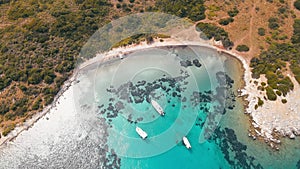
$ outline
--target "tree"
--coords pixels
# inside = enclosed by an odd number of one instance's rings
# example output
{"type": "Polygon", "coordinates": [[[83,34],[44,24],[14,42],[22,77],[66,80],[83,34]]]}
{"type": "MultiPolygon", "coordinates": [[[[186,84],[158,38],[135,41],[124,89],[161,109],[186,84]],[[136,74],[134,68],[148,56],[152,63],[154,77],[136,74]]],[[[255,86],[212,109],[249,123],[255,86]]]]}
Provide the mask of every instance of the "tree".
{"type": "Polygon", "coordinates": [[[235,7],[234,9],[227,12],[230,17],[235,17],[239,12],[239,10],[235,7]]]}
{"type": "Polygon", "coordinates": [[[285,99],[283,99],[281,100],[283,104],[287,103],[287,100],[285,99]]]}
{"type": "Polygon", "coordinates": [[[0,4],[10,3],[9,2],[11,1],[9,0],[0,0],[0,4]]]}
{"type": "Polygon", "coordinates": [[[299,10],[300,10],[300,0],[296,0],[294,3],[294,7],[299,10]]]}
{"type": "Polygon", "coordinates": [[[237,51],[241,52],[245,52],[249,51],[249,47],[246,45],[238,45],[236,48],[237,51]]]}
{"type": "Polygon", "coordinates": [[[231,17],[229,18],[223,19],[222,18],[219,22],[220,25],[224,25],[224,26],[229,24],[230,23],[234,21],[235,20],[231,17]]]}
{"type": "Polygon", "coordinates": [[[54,82],[54,78],[51,77],[47,75],[44,77],[44,82],[48,84],[52,84],[54,82]]]}
{"type": "Polygon", "coordinates": [[[167,0],[157,0],[156,2],[155,0],[155,5],[158,10],[162,12],[170,13],[176,15],[180,17],[187,17],[193,21],[197,21],[205,19],[205,9],[206,11],[203,0],[188,0],[190,1],[182,0],[171,1],[167,0]]]}
{"type": "Polygon", "coordinates": [[[293,27],[294,29],[293,33],[294,31],[294,33],[292,37],[292,43],[297,44],[295,43],[300,43],[300,19],[295,19],[293,27]]]}
{"type": "Polygon", "coordinates": [[[2,115],[6,114],[9,110],[9,106],[7,105],[8,104],[3,101],[1,101],[0,108],[0,114],[2,115]]]}
{"type": "Polygon", "coordinates": [[[265,34],[265,29],[263,28],[258,28],[258,33],[260,36],[264,36],[265,34]]]}
{"type": "Polygon", "coordinates": [[[215,40],[217,41],[221,41],[223,45],[225,48],[229,48],[233,46],[233,43],[229,38],[228,34],[224,29],[212,24],[207,23],[203,23],[199,22],[196,26],[196,31],[201,32],[200,35],[201,38],[204,39],[209,38],[207,39],[212,39],[214,37],[215,40]]]}
{"type": "Polygon", "coordinates": [[[266,92],[268,100],[274,101],[278,98],[277,97],[275,93],[272,88],[268,86],[267,88],[266,86],[266,92]]]}
{"type": "Polygon", "coordinates": [[[28,78],[28,83],[31,84],[39,84],[42,80],[42,78],[41,74],[37,73],[33,74],[28,78]]]}
{"type": "Polygon", "coordinates": [[[271,17],[268,21],[270,23],[268,25],[270,29],[271,29],[275,30],[279,28],[279,26],[278,22],[279,22],[278,18],[271,17]]]}
{"type": "Polygon", "coordinates": [[[264,104],[263,100],[260,99],[262,98],[258,98],[258,103],[257,104],[258,106],[262,106],[264,104]]]}

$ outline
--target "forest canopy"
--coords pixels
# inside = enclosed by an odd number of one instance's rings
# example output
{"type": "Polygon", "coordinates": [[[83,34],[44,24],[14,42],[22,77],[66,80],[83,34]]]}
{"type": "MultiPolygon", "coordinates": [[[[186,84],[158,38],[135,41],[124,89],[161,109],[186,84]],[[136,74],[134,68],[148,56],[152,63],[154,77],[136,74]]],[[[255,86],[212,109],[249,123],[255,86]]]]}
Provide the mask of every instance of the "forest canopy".
{"type": "Polygon", "coordinates": [[[205,19],[205,11],[204,0],[188,0],[190,1],[182,0],[171,1],[169,0],[157,0],[155,4],[155,8],[160,11],[175,15],[179,17],[187,17],[193,21],[197,21],[205,19]]]}

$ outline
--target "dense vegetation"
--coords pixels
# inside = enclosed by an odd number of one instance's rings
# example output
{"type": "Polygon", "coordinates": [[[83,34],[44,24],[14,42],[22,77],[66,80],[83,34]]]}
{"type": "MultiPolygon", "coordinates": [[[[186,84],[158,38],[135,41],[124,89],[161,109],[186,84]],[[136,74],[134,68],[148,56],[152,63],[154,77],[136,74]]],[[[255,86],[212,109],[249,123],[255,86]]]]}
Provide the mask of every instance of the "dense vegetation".
{"type": "Polygon", "coordinates": [[[292,43],[297,44],[299,44],[300,42],[300,19],[295,19],[294,28],[294,33],[292,39],[292,43]]]}
{"type": "MultiPolygon", "coordinates": [[[[205,12],[204,1],[195,0],[187,1],[183,0],[175,1],[159,0],[155,1],[155,7],[147,4],[147,7],[137,8],[143,6],[144,2],[132,0],[126,1],[120,0],[116,1],[98,0],[76,0],[72,1],[54,0],[40,0],[20,1],[0,0],[1,9],[0,7],[1,17],[5,18],[8,25],[0,28],[0,70],[0,122],[3,136],[5,135],[15,127],[15,124],[21,122],[52,102],[63,84],[72,73],[81,48],[87,41],[90,36],[100,27],[112,20],[132,12],[159,11],[174,14],[180,17],[186,17],[193,21],[201,20],[205,18],[205,12]]],[[[164,35],[146,34],[140,34],[124,39],[113,47],[135,43],[145,40],[150,43],[156,37],[164,38],[164,35]]],[[[228,35],[223,29],[213,26],[214,30],[204,29],[212,32],[208,33],[210,38],[215,37],[216,40],[221,40],[225,47],[229,47],[234,44],[229,40],[228,35]]],[[[228,12],[229,16],[233,17],[239,13],[238,9],[234,9],[228,12]]]]}
{"type": "Polygon", "coordinates": [[[121,46],[125,46],[133,44],[137,44],[143,41],[145,41],[148,43],[146,44],[151,44],[154,40],[156,38],[170,38],[170,36],[159,34],[136,34],[138,35],[134,35],[125,39],[124,39],[121,41],[113,45],[112,48],[116,48],[121,46]]]}
{"type": "Polygon", "coordinates": [[[233,22],[235,20],[231,17],[227,18],[221,19],[219,21],[219,24],[224,26],[229,24],[233,22]]]}
{"type": "Polygon", "coordinates": [[[233,9],[228,11],[227,14],[230,16],[227,18],[223,18],[218,21],[219,24],[225,26],[233,22],[234,22],[234,18],[239,12],[239,11],[235,6],[233,9]]]}
{"type": "Polygon", "coordinates": [[[204,0],[188,0],[190,1],[182,0],[171,1],[167,0],[156,0],[155,7],[158,11],[167,12],[165,13],[173,14],[180,17],[187,17],[193,21],[197,21],[205,19],[205,11],[204,0]]]}
{"type": "Polygon", "coordinates": [[[295,8],[299,10],[300,10],[300,0],[296,0],[294,3],[295,8]]]}
{"type": "MultiPolygon", "coordinates": [[[[28,1],[13,1],[8,4],[1,0],[1,12],[5,14],[10,24],[0,30],[0,90],[1,94],[0,103],[0,123],[3,121],[13,121],[19,118],[23,119],[31,116],[33,112],[40,110],[45,106],[51,103],[66,79],[70,76],[75,65],[76,59],[81,48],[87,39],[100,26],[106,22],[108,14],[111,4],[104,0],[86,1],[76,0],[74,5],[63,1],[55,1],[51,0],[47,1],[33,0],[28,1]]],[[[4,135],[14,128],[15,124],[2,125],[4,135]]]]}
{"type": "Polygon", "coordinates": [[[251,67],[253,67],[252,74],[253,72],[253,77],[258,78],[262,74],[266,75],[268,81],[268,85],[266,88],[267,96],[269,100],[276,100],[276,95],[281,96],[281,95],[285,96],[289,91],[293,89],[294,86],[289,77],[285,76],[283,73],[287,66],[287,62],[290,63],[290,68],[295,76],[296,80],[300,83],[300,43],[299,39],[300,31],[300,20],[295,18],[294,27],[294,34],[292,38],[292,43],[272,43],[268,50],[262,52],[258,58],[253,58],[251,61],[251,67]]]}
{"type": "MultiPolygon", "coordinates": [[[[114,1],[100,0],[76,0],[72,1],[54,0],[36,0],[22,1],[0,0],[0,17],[4,18],[4,22],[9,24],[4,26],[0,25],[0,124],[4,135],[14,128],[16,123],[22,121],[52,102],[64,82],[71,74],[82,46],[97,29],[110,21],[130,12],[159,11],[176,15],[180,17],[186,17],[193,21],[197,21],[205,19],[205,11],[204,0],[178,0],[174,1],[162,0],[155,0],[155,6],[147,5],[146,9],[135,6],[143,6],[144,2],[136,0],[123,1],[123,0],[114,1]],[[18,117],[22,120],[17,121],[18,117]]],[[[260,74],[265,74],[268,80],[268,85],[264,85],[260,88],[267,91],[267,97],[271,100],[280,95],[284,95],[293,88],[293,85],[288,77],[284,76],[283,71],[286,66],[286,62],[290,62],[290,67],[299,83],[300,83],[300,20],[296,18],[294,26],[294,34],[291,40],[294,44],[284,43],[272,43],[269,49],[261,53],[260,57],[252,59],[251,64],[253,68],[253,76],[258,78],[260,74]]],[[[201,38],[214,39],[221,42],[225,48],[231,48],[233,44],[225,30],[213,24],[205,23],[198,23],[196,26],[197,31],[202,31],[201,38]]],[[[150,43],[154,37],[161,37],[164,35],[146,34],[141,34],[126,38],[113,47],[126,45],[139,42],[145,40],[150,43]]],[[[268,21],[269,30],[272,34],[272,38],[277,38],[280,25],[283,21],[281,17],[270,17],[268,21]]],[[[234,21],[234,17],[239,14],[238,8],[231,8],[232,10],[227,11],[228,16],[222,19],[216,20],[222,25],[227,25],[234,21]]],[[[263,28],[258,28],[258,34],[264,36],[267,31],[263,28]]],[[[241,45],[237,47],[242,51],[248,51],[247,46],[241,45]]],[[[278,9],[278,13],[285,13],[289,11],[282,7],[278,9]]],[[[294,5],[298,10],[299,0],[297,0],[294,5]]],[[[264,104],[260,100],[259,105],[264,104]]]]}
{"type": "Polygon", "coordinates": [[[272,88],[268,86],[267,88],[266,86],[266,92],[268,100],[275,101],[277,98],[277,96],[272,88]]]}
{"type": "Polygon", "coordinates": [[[202,32],[200,36],[202,37],[200,38],[206,38],[210,39],[214,38],[214,40],[219,41],[221,41],[223,45],[225,48],[229,48],[233,46],[233,42],[230,39],[227,32],[222,28],[219,27],[212,24],[206,23],[201,23],[201,22],[196,25],[196,30],[202,32]]]}

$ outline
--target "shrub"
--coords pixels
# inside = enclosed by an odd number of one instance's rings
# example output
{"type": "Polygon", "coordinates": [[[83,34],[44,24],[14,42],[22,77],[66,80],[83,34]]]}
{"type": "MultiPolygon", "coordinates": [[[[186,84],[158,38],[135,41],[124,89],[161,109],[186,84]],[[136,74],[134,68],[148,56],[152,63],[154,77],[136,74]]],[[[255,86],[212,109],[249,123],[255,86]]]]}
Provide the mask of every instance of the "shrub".
{"type": "Polygon", "coordinates": [[[277,90],[276,93],[279,97],[280,96],[282,95],[281,91],[277,90]]]}
{"type": "Polygon", "coordinates": [[[294,24],[293,26],[294,30],[292,38],[292,43],[296,44],[299,43],[300,43],[300,19],[295,19],[294,24]]]}
{"type": "Polygon", "coordinates": [[[154,40],[152,36],[151,35],[147,35],[149,36],[146,36],[146,40],[147,44],[150,44],[154,42],[154,40]]]}
{"type": "Polygon", "coordinates": [[[9,0],[0,0],[0,4],[10,3],[9,2],[11,1],[9,0]]]}
{"type": "Polygon", "coordinates": [[[201,31],[200,37],[203,39],[207,38],[210,39],[214,38],[216,41],[222,41],[222,43],[225,48],[229,48],[233,46],[233,43],[229,38],[228,34],[224,29],[212,24],[207,23],[203,23],[199,22],[196,26],[196,29],[199,33],[201,31]]]}
{"type": "Polygon", "coordinates": [[[6,114],[9,110],[9,106],[7,104],[7,102],[6,104],[3,100],[0,105],[0,114],[2,115],[6,114]]]}
{"type": "Polygon", "coordinates": [[[237,8],[234,8],[234,9],[227,12],[230,17],[235,17],[239,12],[237,8]]]}
{"type": "Polygon", "coordinates": [[[18,19],[19,18],[26,18],[30,16],[33,16],[35,13],[35,9],[34,11],[35,6],[33,5],[25,5],[22,1],[13,2],[16,4],[10,6],[9,10],[8,11],[8,18],[14,20],[18,19]]]}
{"type": "Polygon", "coordinates": [[[15,115],[20,116],[24,116],[26,114],[27,110],[27,105],[23,105],[25,106],[19,107],[17,108],[15,112],[15,115]]]}
{"type": "Polygon", "coordinates": [[[270,68],[267,68],[269,71],[266,72],[266,76],[268,85],[272,88],[275,89],[279,88],[278,87],[278,78],[277,74],[273,73],[273,71],[270,71],[270,68]]]}
{"type": "Polygon", "coordinates": [[[241,52],[245,52],[249,51],[249,47],[245,45],[238,45],[236,48],[237,51],[241,52]]]}
{"type": "Polygon", "coordinates": [[[300,0],[296,0],[294,3],[294,7],[299,10],[300,10],[300,0]]]}
{"type": "Polygon", "coordinates": [[[45,105],[50,105],[54,100],[54,95],[50,95],[52,94],[45,96],[45,105]]]}
{"type": "Polygon", "coordinates": [[[258,86],[257,89],[258,90],[264,91],[264,87],[260,86],[258,86]]]}
{"type": "Polygon", "coordinates": [[[286,96],[289,91],[291,90],[288,86],[284,85],[278,85],[278,90],[283,94],[281,95],[286,96]]]}
{"type": "Polygon", "coordinates": [[[7,136],[15,127],[15,125],[13,124],[6,126],[3,131],[2,134],[3,136],[7,136]]]}
{"type": "Polygon", "coordinates": [[[266,92],[268,100],[274,101],[278,98],[277,97],[275,93],[272,88],[268,86],[267,88],[266,86],[266,92]]]}
{"type": "Polygon", "coordinates": [[[265,29],[263,28],[258,28],[258,33],[260,36],[264,36],[265,34],[265,29]]]}
{"type": "Polygon", "coordinates": [[[268,22],[269,22],[268,26],[270,27],[268,28],[275,30],[279,28],[279,26],[278,22],[279,22],[278,18],[271,17],[272,18],[269,18],[268,22]]]}
{"type": "Polygon", "coordinates": [[[221,25],[225,25],[224,26],[229,24],[230,23],[234,21],[235,20],[231,17],[229,18],[219,20],[219,24],[221,25]]]}
{"type": "Polygon", "coordinates": [[[283,104],[287,103],[287,100],[286,99],[282,99],[281,101],[283,104]]]}
{"type": "Polygon", "coordinates": [[[206,9],[204,5],[204,0],[191,0],[187,1],[181,0],[171,1],[171,4],[169,0],[156,0],[155,2],[155,6],[159,11],[176,15],[180,17],[187,17],[193,21],[197,21],[205,19],[205,11],[206,9]]]}
{"type": "Polygon", "coordinates": [[[34,101],[34,104],[32,106],[32,110],[38,110],[40,107],[41,101],[42,101],[39,97],[35,103],[34,101]]]}
{"type": "Polygon", "coordinates": [[[286,12],[286,8],[284,7],[280,7],[278,10],[278,12],[282,14],[286,12]]]}
{"type": "Polygon", "coordinates": [[[8,77],[4,76],[5,77],[0,77],[0,91],[4,89],[5,88],[10,85],[12,80],[8,77]]]}
{"type": "Polygon", "coordinates": [[[28,83],[31,84],[39,84],[42,80],[42,76],[39,74],[35,74],[31,75],[28,79],[28,83]]]}
{"type": "Polygon", "coordinates": [[[32,110],[38,110],[39,109],[39,105],[40,103],[39,102],[35,102],[32,106],[32,110]]]}
{"type": "Polygon", "coordinates": [[[264,104],[263,100],[260,99],[262,98],[258,98],[258,104],[256,105],[261,106],[264,104]]]}
{"type": "Polygon", "coordinates": [[[48,75],[44,76],[44,82],[48,84],[52,84],[54,82],[54,78],[48,75]]]}

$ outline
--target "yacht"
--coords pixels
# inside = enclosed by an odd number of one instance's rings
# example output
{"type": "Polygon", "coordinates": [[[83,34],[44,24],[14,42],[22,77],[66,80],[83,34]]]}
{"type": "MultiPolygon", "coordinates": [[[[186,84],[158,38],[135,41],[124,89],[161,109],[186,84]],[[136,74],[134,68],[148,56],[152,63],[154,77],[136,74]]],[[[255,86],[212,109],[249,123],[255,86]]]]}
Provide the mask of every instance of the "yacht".
{"type": "Polygon", "coordinates": [[[184,145],[185,145],[187,149],[191,149],[192,148],[190,143],[187,138],[188,137],[183,137],[183,140],[182,138],[184,145]]]}
{"type": "Polygon", "coordinates": [[[140,128],[138,127],[136,127],[136,131],[142,139],[146,139],[148,135],[147,134],[147,133],[140,128]]]}
{"type": "Polygon", "coordinates": [[[152,105],[158,113],[162,116],[166,115],[165,114],[162,108],[161,107],[156,101],[152,100],[151,99],[151,103],[152,105]]]}

